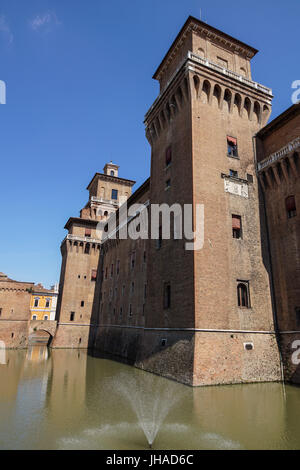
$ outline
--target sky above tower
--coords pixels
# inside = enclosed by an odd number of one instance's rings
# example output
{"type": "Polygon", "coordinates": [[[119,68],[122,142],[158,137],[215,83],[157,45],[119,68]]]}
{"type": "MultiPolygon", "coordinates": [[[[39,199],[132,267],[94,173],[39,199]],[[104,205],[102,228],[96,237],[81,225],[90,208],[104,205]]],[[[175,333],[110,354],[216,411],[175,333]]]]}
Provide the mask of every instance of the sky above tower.
{"type": "Polygon", "coordinates": [[[119,176],[137,181],[135,189],[150,175],[150,147],[145,137],[143,117],[157,96],[160,88],[151,77],[189,15],[200,18],[211,25],[260,50],[252,62],[252,75],[254,80],[272,88],[274,96],[272,119],[291,105],[292,83],[300,78],[298,45],[300,8],[300,2],[269,0],[251,2],[211,0],[131,0],[127,2],[119,0],[104,1],[100,0],[0,0],[0,79],[6,83],[6,105],[0,105],[1,139],[1,185],[0,270],[16,280],[42,282],[47,286],[58,281],[61,261],[59,246],[66,233],[63,227],[70,216],[77,216],[88,199],[87,185],[96,172],[101,172],[106,162],[112,161],[120,166],[119,176]]]}

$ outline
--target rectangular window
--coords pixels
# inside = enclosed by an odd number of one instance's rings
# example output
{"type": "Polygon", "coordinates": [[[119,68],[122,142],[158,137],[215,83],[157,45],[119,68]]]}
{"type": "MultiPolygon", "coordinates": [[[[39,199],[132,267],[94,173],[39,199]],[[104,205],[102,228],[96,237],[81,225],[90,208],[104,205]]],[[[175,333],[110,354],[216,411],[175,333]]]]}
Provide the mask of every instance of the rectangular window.
{"type": "Polygon", "coordinates": [[[132,314],[132,304],[130,304],[129,307],[129,315],[131,318],[132,314]]]}
{"type": "Polygon", "coordinates": [[[242,225],[241,216],[236,215],[232,215],[232,230],[233,238],[237,239],[241,239],[242,237],[242,225]]]}
{"type": "Polygon", "coordinates": [[[84,307],[84,301],[81,301],[81,307],[84,307]]]}
{"type": "Polygon", "coordinates": [[[234,170],[230,169],[229,172],[229,174],[231,177],[238,178],[238,172],[234,170]]]}
{"type": "Polygon", "coordinates": [[[119,274],[120,270],[120,260],[118,260],[117,263],[117,270],[116,268],[117,272],[117,276],[119,274]]]}
{"type": "Polygon", "coordinates": [[[292,218],[296,216],[297,214],[296,207],[295,196],[288,196],[290,197],[286,198],[286,209],[288,217],[288,218],[292,218]]]}
{"type": "Polygon", "coordinates": [[[39,298],[36,298],[34,302],[34,307],[38,307],[39,303],[39,298]]]}
{"type": "Polygon", "coordinates": [[[95,269],[94,268],[91,272],[91,279],[92,281],[96,281],[97,279],[97,270],[95,269]]]}
{"type": "Polygon", "coordinates": [[[117,200],[118,198],[118,190],[114,189],[112,189],[111,199],[113,200],[117,200]]]}
{"type": "Polygon", "coordinates": [[[171,146],[169,146],[166,151],[166,167],[170,166],[172,161],[172,153],[171,146]]]}
{"type": "Polygon", "coordinates": [[[248,174],[247,172],[247,181],[252,184],[254,180],[253,177],[253,175],[252,174],[248,174]]]}
{"type": "Polygon", "coordinates": [[[168,190],[171,186],[171,181],[169,178],[166,182],[166,184],[165,189],[168,190]]]}
{"type": "Polygon", "coordinates": [[[70,321],[74,321],[75,317],[75,312],[71,312],[70,317],[70,321]]]}
{"type": "Polygon", "coordinates": [[[48,308],[50,307],[50,299],[46,299],[46,302],[45,307],[48,308]]]}
{"type": "Polygon", "coordinates": [[[236,158],[238,158],[238,154],[237,139],[233,137],[227,136],[227,146],[228,156],[236,158]]]}
{"type": "Polygon", "coordinates": [[[91,237],[91,229],[86,228],[85,231],[85,237],[91,237]]]}
{"type": "Polygon", "coordinates": [[[164,309],[167,309],[171,307],[171,287],[169,283],[165,283],[164,286],[164,296],[163,305],[164,309]]]}

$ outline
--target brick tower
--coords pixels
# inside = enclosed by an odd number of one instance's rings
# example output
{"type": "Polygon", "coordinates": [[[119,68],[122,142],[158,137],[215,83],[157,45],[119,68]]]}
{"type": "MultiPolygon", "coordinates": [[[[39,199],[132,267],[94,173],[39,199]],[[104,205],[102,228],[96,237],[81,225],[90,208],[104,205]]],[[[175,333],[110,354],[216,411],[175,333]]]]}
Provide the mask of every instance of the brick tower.
{"type": "Polygon", "coordinates": [[[87,348],[92,340],[95,324],[91,325],[91,318],[95,318],[94,311],[98,309],[99,299],[95,288],[98,275],[99,256],[101,248],[102,222],[106,221],[131,194],[131,189],[135,182],[130,180],[119,178],[118,173],[119,167],[111,162],[105,165],[103,173],[96,173],[87,188],[89,192],[89,200],[85,207],[81,210],[79,218],[70,218],[65,226],[69,233],[61,244],[62,262],[57,313],[58,328],[51,346],[55,348],[87,348]]]}
{"type": "Polygon", "coordinates": [[[160,94],[146,115],[146,134],[152,149],[150,204],[193,204],[195,216],[196,203],[204,205],[204,247],[198,251],[186,251],[185,240],[164,240],[158,245],[154,239],[149,244],[147,280],[148,286],[144,333],[137,365],[147,370],[193,385],[280,380],[280,366],[273,319],[267,261],[264,255],[264,229],[260,219],[258,189],[254,160],[253,137],[266,123],[271,113],[272,91],[253,81],[251,75],[251,61],[257,50],[190,16],[153,76],[160,84],[160,94]]]}

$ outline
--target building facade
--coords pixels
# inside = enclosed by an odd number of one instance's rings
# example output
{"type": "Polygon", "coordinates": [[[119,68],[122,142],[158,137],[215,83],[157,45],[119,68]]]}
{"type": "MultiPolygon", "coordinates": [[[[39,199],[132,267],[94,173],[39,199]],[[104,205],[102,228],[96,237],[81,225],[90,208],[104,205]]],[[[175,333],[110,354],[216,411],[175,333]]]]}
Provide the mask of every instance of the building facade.
{"type": "Polygon", "coordinates": [[[30,316],[30,306],[31,292],[35,283],[21,282],[11,279],[3,273],[0,273],[0,340],[1,344],[0,347],[13,348],[26,348],[28,344],[28,336],[30,316]]]}
{"type": "Polygon", "coordinates": [[[96,173],[87,188],[89,192],[89,200],[85,207],[81,210],[79,218],[70,218],[65,227],[69,231],[61,246],[62,263],[56,319],[58,323],[56,334],[51,346],[55,348],[65,348],[74,347],[85,348],[90,347],[96,326],[91,320],[98,316],[100,300],[100,290],[96,288],[99,277],[99,264],[102,234],[106,221],[116,212],[119,207],[131,194],[131,189],[135,182],[118,177],[118,166],[111,163],[105,165],[103,173],[96,173]]]}
{"type": "MultiPolygon", "coordinates": [[[[252,80],[251,61],[257,50],[190,16],[153,76],[160,83],[160,93],[145,117],[146,135],[151,147],[151,177],[130,197],[132,181],[118,179],[114,168],[106,166],[103,174],[96,174],[89,186],[90,198],[79,219],[70,219],[65,227],[70,231],[62,245],[62,265],[58,314],[59,324],[53,347],[94,347],[127,360],[141,368],[192,385],[207,385],[281,380],[282,374],[270,285],[270,261],[266,223],[261,207],[254,153],[254,137],[266,124],[271,113],[272,90],[252,80]],[[121,207],[126,199],[129,208],[142,203],[149,214],[153,205],[166,204],[169,208],[176,204],[183,208],[187,205],[193,208],[194,226],[200,205],[203,222],[203,242],[200,250],[186,250],[186,239],[163,239],[159,231],[158,239],[122,237],[121,207]],[[112,235],[102,236],[108,216],[103,214],[104,203],[107,212],[115,212],[118,227],[112,235]],[[113,204],[118,181],[125,197],[121,204],[113,204]],[[103,222],[102,231],[97,228],[99,221],[103,222]],[[92,251],[86,252],[87,243],[92,251]]],[[[139,210],[133,211],[125,223],[128,229],[139,221],[139,210]]]]}
{"type": "Polygon", "coordinates": [[[40,284],[33,286],[30,305],[31,316],[31,320],[46,321],[55,321],[57,303],[58,291],[58,283],[50,288],[52,289],[46,289],[40,284]]]}
{"type": "Polygon", "coordinates": [[[274,310],[276,315],[280,346],[283,360],[285,378],[290,381],[300,383],[299,355],[296,350],[300,347],[300,249],[299,243],[300,237],[300,224],[299,220],[300,202],[300,104],[295,104],[275,119],[258,133],[256,137],[257,149],[257,168],[261,186],[261,203],[265,207],[271,262],[271,272],[274,310]]]}

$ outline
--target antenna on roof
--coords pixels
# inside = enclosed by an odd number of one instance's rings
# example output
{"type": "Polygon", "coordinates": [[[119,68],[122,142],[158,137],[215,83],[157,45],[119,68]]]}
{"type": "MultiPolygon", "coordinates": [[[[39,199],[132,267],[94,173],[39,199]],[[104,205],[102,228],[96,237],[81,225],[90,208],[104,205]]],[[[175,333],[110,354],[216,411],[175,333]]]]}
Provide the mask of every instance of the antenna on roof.
{"type": "Polygon", "coordinates": [[[206,21],[208,20],[204,19],[204,14],[203,16],[203,20],[202,17],[202,8],[200,8],[200,21],[202,21],[206,23],[208,22],[206,21]]]}

